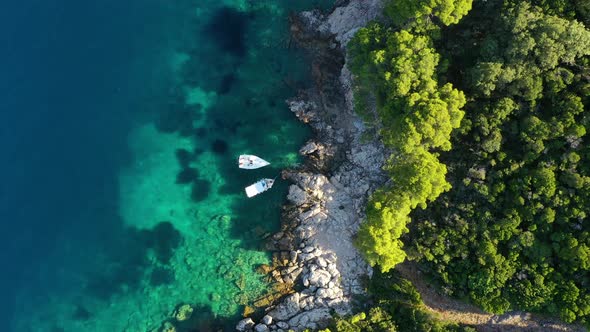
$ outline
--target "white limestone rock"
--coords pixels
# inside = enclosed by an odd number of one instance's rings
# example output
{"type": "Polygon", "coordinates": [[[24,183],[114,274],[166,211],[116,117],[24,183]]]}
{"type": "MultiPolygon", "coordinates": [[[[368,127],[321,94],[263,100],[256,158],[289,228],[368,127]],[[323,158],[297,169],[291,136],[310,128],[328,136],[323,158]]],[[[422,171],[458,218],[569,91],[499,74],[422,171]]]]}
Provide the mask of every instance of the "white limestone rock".
{"type": "Polygon", "coordinates": [[[321,206],[318,204],[316,204],[313,206],[308,210],[300,215],[299,218],[302,221],[304,221],[316,215],[321,212],[321,206]]]}
{"type": "Polygon", "coordinates": [[[290,201],[297,206],[300,206],[307,202],[308,198],[308,195],[301,188],[296,185],[291,185],[289,188],[289,192],[287,198],[290,201]]]}
{"type": "Polygon", "coordinates": [[[288,323],[284,322],[277,322],[276,325],[281,329],[289,329],[289,327],[290,327],[288,323]]]}
{"type": "Polygon", "coordinates": [[[312,296],[308,296],[301,300],[299,305],[302,310],[310,310],[314,308],[315,306],[314,304],[315,298],[312,294],[312,296]]]}
{"type": "Polygon", "coordinates": [[[327,320],[331,318],[330,311],[328,308],[319,308],[308,311],[304,312],[294,317],[289,320],[289,325],[292,327],[297,327],[302,328],[307,327],[312,328],[311,321],[317,327],[315,323],[320,321],[327,320]]]}
{"type": "MultiPolygon", "coordinates": [[[[353,0],[346,6],[337,8],[319,25],[318,30],[322,32],[328,31],[332,34],[334,34],[336,39],[344,45],[346,45],[354,35],[359,28],[364,26],[370,21],[381,14],[383,6],[383,0],[353,0]]],[[[319,16],[314,19],[318,20],[319,16]]]]}
{"type": "Polygon", "coordinates": [[[310,273],[306,276],[304,276],[304,280],[306,277],[308,281],[311,286],[322,287],[327,287],[327,286],[330,281],[332,277],[328,271],[321,269],[315,269],[317,270],[310,271],[310,273]]]}
{"type": "Polygon", "coordinates": [[[270,315],[266,315],[262,318],[261,322],[266,325],[271,325],[273,321],[272,317],[270,315]]]}
{"type": "Polygon", "coordinates": [[[328,264],[326,260],[322,257],[317,257],[316,259],[316,263],[319,267],[323,268],[327,268],[328,264]]]}
{"type": "Polygon", "coordinates": [[[316,298],[323,299],[331,300],[334,299],[339,298],[343,295],[341,290],[334,287],[332,288],[319,288],[316,293],[316,298]]]}
{"type": "Polygon", "coordinates": [[[312,246],[306,246],[308,247],[304,247],[301,251],[303,253],[304,253],[308,254],[314,251],[316,249],[312,246]]]}
{"type": "Polygon", "coordinates": [[[267,325],[260,323],[256,325],[254,329],[257,332],[268,332],[270,331],[267,325]]]}
{"type": "Polygon", "coordinates": [[[317,151],[322,147],[315,142],[311,141],[309,142],[301,148],[300,148],[299,152],[300,154],[305,156],[313,153],[317,151]]]}
{"type": "Polygon", "coordinates": [[[268,313],[273,319],[279,321],[286,320],[296,315],[300,310],[299,302],[300,298],[300,293],[294,293],[294,294],[287,296],[283,302],[279,304],[276,308],[268,313]]]}
{"type": "Polygon", "coordinates": [[[238,323],[236,326],[236,330],[239,331],[246,331],[250,329],[255,326],[255,325],[254,321],[250,318],[245,318],[238,322],[238,323]]]}

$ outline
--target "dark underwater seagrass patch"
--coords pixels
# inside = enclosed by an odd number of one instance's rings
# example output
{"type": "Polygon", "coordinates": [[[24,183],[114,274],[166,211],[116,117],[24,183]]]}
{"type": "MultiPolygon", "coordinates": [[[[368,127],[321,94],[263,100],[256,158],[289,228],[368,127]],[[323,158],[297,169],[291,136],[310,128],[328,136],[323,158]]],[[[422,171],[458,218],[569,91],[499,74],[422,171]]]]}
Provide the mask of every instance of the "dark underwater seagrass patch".
{"type": "Polygon", "coordinates": [[[245,34],[248,17],[244,14],[232,8],[224,7],[219,9],[214,13],[210,22],[205,26],[204,31],[205,35],[209,36],[220,49],[235,56],[240,58],[244,56],[247,48],[245,40],[245,34]]]}

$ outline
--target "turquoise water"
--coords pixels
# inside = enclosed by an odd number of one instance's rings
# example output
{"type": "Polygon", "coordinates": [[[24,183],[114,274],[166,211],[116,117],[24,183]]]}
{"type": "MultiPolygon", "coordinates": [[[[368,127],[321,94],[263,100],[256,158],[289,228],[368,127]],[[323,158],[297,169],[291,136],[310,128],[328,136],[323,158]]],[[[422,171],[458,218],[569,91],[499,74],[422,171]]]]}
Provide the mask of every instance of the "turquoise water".
{"type": "Polygon", "coordinates": [[[217,323],[231,322],[268,290],[269,286],[255,270],[258,265],[270,263],[269,253],[263,250],[264,238],[278,229],[281,208],[288,184],[280,180],[271,191],[247,200],[242,188],[262,178],[278,176],[281,169],[298,164],[297,150],[311,133],[291,115],[283,100],[309,85],[309,63],[302,52],[294,48],[287,29],[289,12],[329,5],[330,1],[170,1],[105,1],[92,6],[65,0],[59,5],[32,1],[20,9],[21,17],[12,22],[16,27],[5,32],[11,46],[32,57],[13,56],[14,79],[6,82],[4,112],[2,135],[9,157],[2,168],[5,186],[0,192],[6,260],[13,271],[2,280],[9,294],[5,313],[12,331],[151,331],[160,327],[179,304],[190,304],[196,309],[192,320],[177,325],[177,331],[207,330],[217,323]],[[256,154],[271,162],[270,166],[252,172],[237,169],[237,155],[244,153],[256,154]],[[40,25],[36,28],[16,28],[26,18],[40,25]],[[27,35],[27,42],[20,45],[19,35],[27,35]]]}

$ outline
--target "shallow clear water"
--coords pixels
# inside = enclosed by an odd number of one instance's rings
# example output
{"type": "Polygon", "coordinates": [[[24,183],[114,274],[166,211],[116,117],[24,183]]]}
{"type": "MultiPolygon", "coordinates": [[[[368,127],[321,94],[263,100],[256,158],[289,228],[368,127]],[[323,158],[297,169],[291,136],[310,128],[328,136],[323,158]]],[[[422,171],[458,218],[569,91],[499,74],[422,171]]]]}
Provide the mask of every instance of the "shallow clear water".
{"type": "Polygon", "coordinates": [[[278,229],[281,206],[288,184],[280,180],[269,192],[248,200],[242,189],[260,178],[277,176],[282,168],[298,163],[297,151],[310,132],[289,113],[284,100],[308,84],[308,64],[305,56],[290,43],[287,17],[290,11],[329,5],[330,1],[221,1],[107,0],[96,3],[62,0],[57,4],[39,0],[3,3],[1,40],[7,49],[0,62],[5,75],[0,81],[2,102],[0,133],[2,148],[0,203],[2,258],[5,264],[0,283],[7,300],[1,309],[1,331],[151,331],[169,316],[178,304],[188,303],[198,308],[194,326],[178,325],[179,331],[197,328],[205,331],[213,320],[239,316],[242,310],[265,293],[269,287],[254,268],[271,260],[262,247],[264,237],[278,229]],[[242,153],[256,154],[271,162],[271,166],[252,171],[238,170],[235,159],[242,153]]]}

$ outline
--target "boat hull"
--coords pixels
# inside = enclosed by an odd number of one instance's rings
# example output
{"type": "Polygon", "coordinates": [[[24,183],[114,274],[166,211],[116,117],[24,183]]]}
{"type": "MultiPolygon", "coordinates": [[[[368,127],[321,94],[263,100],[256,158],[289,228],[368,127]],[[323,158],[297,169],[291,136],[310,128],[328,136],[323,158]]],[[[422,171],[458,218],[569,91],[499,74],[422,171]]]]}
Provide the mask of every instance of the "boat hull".
{"type": "Polygon", "coordinates": [[[245,188],[245,190],[246,194],[249,198],[257,195],[270,189],[274,183],[274,179],[262,179],[251,185],[245,188]]]}

